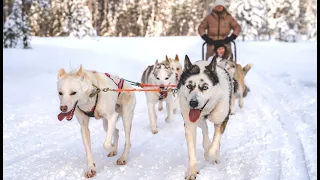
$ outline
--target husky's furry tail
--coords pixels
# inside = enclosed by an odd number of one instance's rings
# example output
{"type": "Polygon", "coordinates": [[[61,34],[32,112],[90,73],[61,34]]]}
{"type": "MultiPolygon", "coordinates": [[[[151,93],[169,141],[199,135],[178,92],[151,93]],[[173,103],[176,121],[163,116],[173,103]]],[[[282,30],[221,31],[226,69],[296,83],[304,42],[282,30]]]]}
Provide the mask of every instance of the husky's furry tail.
{"type": "Polygon", "coordinates": [[[247,64],[244,68],[243,66],[243,69],[244,77],[251,68],[252,66],[252,64],[247,64]]]}

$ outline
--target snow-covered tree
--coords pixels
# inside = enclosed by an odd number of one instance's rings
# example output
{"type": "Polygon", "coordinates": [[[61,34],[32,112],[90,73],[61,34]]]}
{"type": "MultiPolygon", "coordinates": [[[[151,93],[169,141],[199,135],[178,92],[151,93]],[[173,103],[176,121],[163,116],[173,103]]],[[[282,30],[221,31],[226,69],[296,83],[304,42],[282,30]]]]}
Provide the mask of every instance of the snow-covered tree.
{"type": "Polygon", "coordinates": [[[69,20],[67,14],[68,16],[68,0],[51,0],[51,13],[50,11],[51,20],[49,24],[50,34],[52,36],[64,36],[68,35],[68,28],[67,30],[69,20]]]}
{"type": "Polygon", "coordinates": [[[268,3],[269,10],[268,15],[269,28],[273,31],[279,40],[288,41],[288,39],[292,39],[292,41],[295,41],[298,30],[299,8],[299,0],[269,0],[268,3]]]}
{"type": "Polygon", "coordinates": [[[267,9],[265,1],[261,0],[237,0],[235,1],[231,1],[230,8],[231,13],[234,14],[235,19],[237,20],[242,27],[242,32],[240,33],[244,36],[254,37],[256,39],[259,35],[268,34],[267,21],[266,17],[267,13],[267,9]]]}
{"type": "Polygon", "coordinates": [[[28,23],[29,21],[27,12],[23,5],[24,5],[21,0],[16,0],[13,5],[12,10],[6,21],[4,25],[4,29],[3,36],[4,34],[3,40],[3,44],[4,48],[15,48],[21,45],[22,45],[22,47],[26,49],[31,47],[30,42],[31,28],[30,28],[28,23]]]}
{"type": "Polygon", "coordinates": [[[317,40],[317,1],[315,0],[308,0],[308,6],[306,12],[306,19],[308,31],[308,39],[313,40],[317,40]]]}
{"type": "Polygon", "coordinates": [[[96,33],[94,28],[92,27],[91,18],[91,14],[88,7],[84,5],[84,4],[83,0],[71,0],[67,3],[69,3],[69,17],[68,26],[67,28],[70,36],[81,38],[85,37],[86,36],[95,36],[96,33]]]}
{"type": "Polygon", "coordinates": [[[49,29],[48,22],[52,21],[51,20],[50,11],[50,5],[49,0],[32,0],[32,1],[29,14],[29,23],[32,30],[32,35],[37,36],[49,36],[49,29]]]}

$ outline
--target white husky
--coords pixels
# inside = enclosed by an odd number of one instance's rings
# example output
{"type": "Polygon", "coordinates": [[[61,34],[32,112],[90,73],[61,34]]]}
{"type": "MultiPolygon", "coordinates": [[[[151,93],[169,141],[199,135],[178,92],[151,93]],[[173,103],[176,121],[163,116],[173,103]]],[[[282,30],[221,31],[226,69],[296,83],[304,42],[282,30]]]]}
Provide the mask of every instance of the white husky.
{"type": "MultiPolygon", "coordinates": [[[[163,90],[168,90],[168,87],[162,86],[161,85],[177,84],[176,83],[176,77],[174,72],[172,71],[170,62],[167,60],[163,62],[159,63],[157,59],[154,65],[150,66],[147,67],[147,68],[143,73],[141,80],[142,83],[147,84],[151,84],[160,85],[160,89],[163,90]]],[[[158,133],[157,124],[157,117],[155,109],[155,105],[159,100],[163,100],[167,103],[166,104],[168,115],[165,120],[168,122],[173,120],[174,98],[174,96],[172,92],[163,91],[159,93],[157,92],[146,92],[148,110],[151,127],[152,133],[154,134],[158,133]]],[[[143,89],[154,89],[158,87],[156,87],[146,87],[143,89]]]]}
{"type": "MultiPolygon", "coordinates": [[[[172,71],[175,73],[176,79],[176,84],[177,84],[181,75],[182,71],[182,66],[179,60],[178,54],[177,56],[176,54],[175,59],[169,58],[166,56],[166,60],[165,60],[160,63],[165,63],[165,61],[169,61],[171,66],[172,71]]],[[[174,106],[173,110],[175,114],[176,113],[179,103],[179,99],[176,95],[174,101],[174,106]]],[[[162,111],[163,107],[163,99],[159,100],[158,106],[158,110],[161,111],[162,111]]]]}
{"type": "Polygon", "coordinates": [[[231,104],[231,97],[234,92],[234,84],[233,80],[227,71],[217,66],[215,60],[211,61],[211,63],[207,61],[198,61],[192,64],[187,56],[185,56],[184,70],[181,76],[178,86],[178,91],[181,110],[185,125],[185,134],[188,148],[189,160],[189,171],[186,179],[195,179],[197,174],[196,145],[196,129],[198,125],[202,129],[203,139],[203,145],[205,152],[204,156],[207,161],[219,163],[220,153],[220,140],[229,119],[231,104]],[[214,123],[215,130],[212,145],[208,136],[208,128],[206,119],[214,123]]]}
{"type": "Polygon", "coordinates": [[[87,170],[85,173],[85,177],[89,178],[95,176],[96,172],[96,166],[93,160],[90,139],[90,132],[88,126],[90,117],[95,117],[95,119],[103,118],[103,126],[106,133],[106,139],[104,143],[104,148],[109,152],[108,157],[115,156],[117,152],[119,135],[119,131],[116,127],[116,123],[120,116],[122,117],[125,134],[125,147],[122,155],[117,161],[118,166],[126,164],[128,154],[131,147],[130,137],[133,115],[136,102],[136,98],[134,93],[122,92],[120,93],[112,91],[104,92],[100,89],[107,88],[115,89],[120,88],[130,88],[130,85],[125,82],[121,79],[115,76],[111,76],[106,73],[99,73],[92,71],[83,70],[81,65],[80,68],[77,72],[66,73],[62,67],[58,73],[58,78],[57,89],[59,93],[60,107],[61,112],[58,116],[58,118],[61,122],[65,117],[68,120],[72,120],[74,113],[81,127],[81,134],[87,157],[87,170]]]}

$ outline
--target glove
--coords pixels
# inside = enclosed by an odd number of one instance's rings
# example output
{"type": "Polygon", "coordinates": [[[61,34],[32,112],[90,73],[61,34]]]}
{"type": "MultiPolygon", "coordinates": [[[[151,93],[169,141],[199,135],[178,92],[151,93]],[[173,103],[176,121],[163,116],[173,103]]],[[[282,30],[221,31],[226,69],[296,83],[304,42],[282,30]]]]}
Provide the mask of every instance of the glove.
{"type": "Polygon", "coordinates": [[[224,43],[227,43],[225,44],[229,43],[237,38],[237,35],[233,34],[232,35],[227,37],[224,39],[224,43]]]}
{"type": "Polygon", "coordinates": [[[209,37],[207,34],[205,34],[201,36],[202,38],[207,44],[212,45],[214,44],[214,41],[210,38],[209,37]]]}

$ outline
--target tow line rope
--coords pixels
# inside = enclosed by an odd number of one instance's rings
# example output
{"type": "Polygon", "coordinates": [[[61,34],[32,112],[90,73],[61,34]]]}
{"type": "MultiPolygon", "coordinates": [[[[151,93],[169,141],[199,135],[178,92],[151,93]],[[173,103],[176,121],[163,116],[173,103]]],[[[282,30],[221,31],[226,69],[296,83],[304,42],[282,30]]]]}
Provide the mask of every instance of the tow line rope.
{"type": "Polygon", "coordinates": [[[136,91],[141,92],[173,92],[174,94],[177,93],[177,89],[171,87],[175,87],[177,86],[173,84],[169,85],[162,85],[150,84],[146,84],[135,82],[129,80],[123,79],[125,81],[129,82],[131,85],[143,88],[144,87],[157,87],[159,88],[151,89],[140,89],[135,88],[127,89],[119,89],[105,88],[101,89],[98,87],[94,85],[92,85],[96,88],[96,92],[90,94],[90,98],[92,95],[92,97],[101,91],[106,92],[110,91],[119,92],[132,92],[136,91]],[[165,89],[161,89],[160,86],[163,87],[170,87],[172,88],[165,89]]]}
{"type": "Polygon", "coordinates": [[[134,82],[129,80],[123,79],[125,81],[129,82],[131,85],[143,88],[146,87],[161,87],[159,86],[168,87],[176,87],[176,85],[174,84],[165,85],[151,84],[145,84],[137,82],[134,82]]]}

